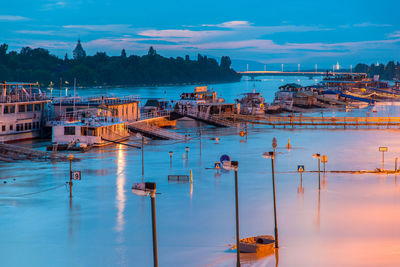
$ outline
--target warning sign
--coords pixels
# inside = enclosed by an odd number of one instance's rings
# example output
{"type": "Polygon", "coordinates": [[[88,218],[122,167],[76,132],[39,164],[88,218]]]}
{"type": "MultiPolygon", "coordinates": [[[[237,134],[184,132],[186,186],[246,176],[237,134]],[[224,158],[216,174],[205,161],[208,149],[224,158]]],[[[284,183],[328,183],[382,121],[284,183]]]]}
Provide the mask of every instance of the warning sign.
{"type": "Polygon", "coordinates": [[[300,172],[304,172],[305,170],[305,169],[304,165],[298,165],[297,167],[297,171],[300,172]]]}

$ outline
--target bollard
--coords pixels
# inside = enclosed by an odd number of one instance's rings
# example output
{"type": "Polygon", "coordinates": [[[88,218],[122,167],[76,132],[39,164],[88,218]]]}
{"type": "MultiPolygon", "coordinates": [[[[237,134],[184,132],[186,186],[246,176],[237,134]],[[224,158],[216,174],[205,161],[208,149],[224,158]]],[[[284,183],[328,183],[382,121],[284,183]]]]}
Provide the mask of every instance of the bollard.
{"type": "Polygon", "coordinates": [[[185,153],[183,153],[183,160],[185,160],[185,153]]]}
{"type": "Polygon", "coordinates": [[[193,173],[191,168],[190,173],[191,184],[192,182],[193,184],[193,173]]]}
{"type": "Polygon", "coordinates": [[[288,140],[288,143],[286,147],[288,148],[286,149],[291,149],[291,146],[292,148],[290,141],[290,137],[288,140]]]}

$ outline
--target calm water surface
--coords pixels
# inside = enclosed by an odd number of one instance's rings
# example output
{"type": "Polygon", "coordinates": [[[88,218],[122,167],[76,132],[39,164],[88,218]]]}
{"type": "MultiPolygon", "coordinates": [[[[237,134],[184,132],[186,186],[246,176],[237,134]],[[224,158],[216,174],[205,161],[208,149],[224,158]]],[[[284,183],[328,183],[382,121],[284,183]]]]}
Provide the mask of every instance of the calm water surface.
{"type": "MultiPolygon", "coordinates": [[[[156,198],[159,259],[160,266],[234,266],[236,254],[228,248],[235,240],[234,172],[222,172],[218,175],[210,168],[224,152],[239,162],[239,200],[241,237],[273,233],[273,215],[270,160],[261,157],[262,153],[271,150],[271,141],[274,136],[278,139],[278,155],[276,161],[277,206],[280,248],[276,254],[260,258],[243,254],[243,266],[398,266],[400,261],[400,179],[394,175],[352,174],[327,174],[322,176],[322,190],[318,193],[318,175],[314,173],[303,173],[303,193],[299,193],[300,177],[295,171],[298,164],[303,164],[307,170],[317,170],[317,160],[311,157],[314,152],[328,155],[327,170],[371,170],[381,166],[381,155],[378,151],[378,146],[388,146],[389,150],[385,155],[385,168],[394,168],[394,158],[400,155],[399,130],[318,130],[308,129],[286,130],[269,129],[261,126],[250,127],[247,142],[239,136],[237,129],[220,129],[192,122],[180,122],[177,132],[192,134],[194,138],[188,143],[150,140],[145,147],[145,181],[157,181],[157,192],[161,193],[156,198]],[[168,182],[168,174],[188,174],[193,170],[193,184],[168,182]],[[200,127],[203,132],[201,156],[197,136],[200,127]],[[190,147],[189,160],[182,160],[186,145],[190,147]],[[293,148],[289,151],[284,147],[290,137],[293,148]],[[169,151],[174,151],[172,169],[170,165],[169,151]],[[218,145],[212,139],[217,136],[221,137],[218,145]]],[[[65,186],[68,176],[68,163],[32,162],[0,163],[0,238],[0,266],[152,266],[152,244],[150,198],[137,196],[131,193],[132,183],[141,182],[141,151],[116,145],[74,155],[82,160],[73,164],[73,170],[82,170],[82,180],[74,183],[72,202],[65,186]]],[[[254,83],[243,81],[239,83],[212,85],[228,101],[235,99],[239,93],[252,90],[254,83]]],[[[286,78],[270,78],[254,84],[268,101],[272,101],[275,89],[283,83],[297,81],[296,77],[286,78]]],[[[127,88],[107,91],[113,95],[139,94],[145,97],[164,96],[164,88],[127,88]]],[[[370,116],[382,114],[400,115],[396,104],[378,105],[370,116]]],[[[167,98],[177,99],[182,91],[191,91],[194,86],[166,88],[167,98]]],[[[21,142],[21,144],[44,150],[49,141],[21,142]]],[[[365,115],[369,109],[353,111],[332,111],[336,115],[365,115]]],[[[99,89],[79,90],[80,95],[99,94],[99,89]]],[[[303,85],[312,84],[312,80],[300,78],[303,85]]]]}

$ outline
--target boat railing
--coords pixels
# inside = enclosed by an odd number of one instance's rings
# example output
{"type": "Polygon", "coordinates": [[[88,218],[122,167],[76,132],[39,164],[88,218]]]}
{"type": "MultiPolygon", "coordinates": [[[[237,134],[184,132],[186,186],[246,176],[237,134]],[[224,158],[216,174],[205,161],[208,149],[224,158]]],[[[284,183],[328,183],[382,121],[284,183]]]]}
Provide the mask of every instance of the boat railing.
{"type": "Polygon", "coordinates": [[[29,95],[16,94],[18,95],[10,95],[0,96],[0,103],[10,103],[23,102],[42,101],[51,100],[44,94],[32,94],[28,96],[29,95]]]}
{"type": "Polygon", "coordinates": [[[116,97],[102,97],[104,96],[96,97],[53,97],[52,100],[53,104],[74,105],[89,105],[87,106],[94,105],[113,105],[129,103],[136,102],[140,102],[140,96],[138,95],[130,95],[132,96],[116,97]]]}
{"type": "Polygon", "coordinates": [[[160,117],[169,116],[171,111],[167,109],[165,110],[159,110],[147,112],[144,112],[140,114],[140,119],[143,120],[151,119],[160,117]]]}

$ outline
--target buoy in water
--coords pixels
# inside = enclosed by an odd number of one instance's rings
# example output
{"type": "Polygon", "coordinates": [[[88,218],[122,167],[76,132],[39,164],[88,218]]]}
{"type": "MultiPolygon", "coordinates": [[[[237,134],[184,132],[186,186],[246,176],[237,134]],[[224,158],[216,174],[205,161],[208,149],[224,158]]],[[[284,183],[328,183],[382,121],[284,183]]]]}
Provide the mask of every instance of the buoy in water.
{"type": "Polygon", "coordinates": [[[291,147],[290,141],[290,137],[288,140],[288,143],[286,147],[288,148],[286,149],[291,149],[292,145],[291,147]]]}

